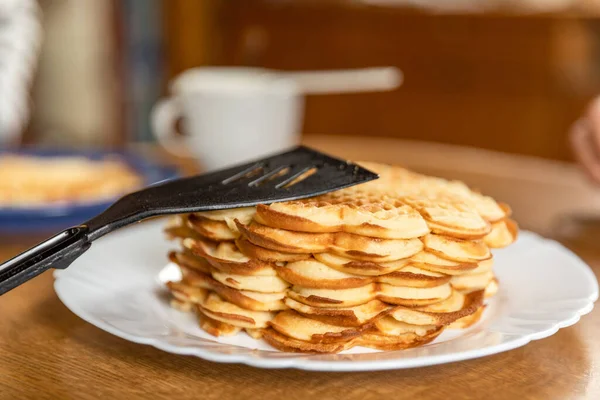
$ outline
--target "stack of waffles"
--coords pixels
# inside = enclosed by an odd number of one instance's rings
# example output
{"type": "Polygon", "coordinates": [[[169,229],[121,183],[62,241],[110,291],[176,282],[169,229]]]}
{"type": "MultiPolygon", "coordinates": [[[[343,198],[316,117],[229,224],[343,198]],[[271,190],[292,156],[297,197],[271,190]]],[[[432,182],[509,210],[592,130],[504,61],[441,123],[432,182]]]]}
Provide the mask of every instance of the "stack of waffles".
{"type": "Polygon", "coordinates": [[[182,273],[181,281],[168,283],[176,308],[197,313],[201,328],[214,335],[235,335],[243,330],[255,338],[261,338],[280,350],[289,351],[334,353],[356,346],[393,350],[419,346],[434,340],[444,329],[465,328],[476,322],[485,308],[485,300],[498,292],[498,282],[494,276],[491,248],[505,247],[515,240],[518,226],[509,218],[509,209],[491,198],[473,191],[462,183],[418,174],[402,168],[370,163],[360,163],[381,176],[379,180],[305,200],[276,203],[249,208],[183,215],[172,220],[166,231],[170,237],[181,239],[181,249],[170,254],[170,260],[178,265],[182,273]]]}

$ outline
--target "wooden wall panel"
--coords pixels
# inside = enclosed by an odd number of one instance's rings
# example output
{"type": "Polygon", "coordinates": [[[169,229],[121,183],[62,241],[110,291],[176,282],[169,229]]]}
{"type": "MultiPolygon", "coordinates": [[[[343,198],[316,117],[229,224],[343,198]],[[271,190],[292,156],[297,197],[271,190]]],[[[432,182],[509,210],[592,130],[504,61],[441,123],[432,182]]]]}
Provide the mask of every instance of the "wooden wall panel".
{"type": "MultiPolygon", "coordinates": [[[[346,2],[275,2],[252,0],[227,2],[212,9],[211,23],[214,28],[209,56],[201,60],[197,54],[175,64],[171,71],[174,75],[185,67],[204,64],[251,65],[288,70],[344,68],[394,64],[405,72],[405,85],[399,90],[391,93],[315,96],[307,98],[304,132],[343,135],[390,136],[476,146],[510,152],[562,159],[571,158],[564,139],[567,129],[597,88],[592,84],[576,91],[570,90],[557,70],[557,34],[565,31],[555,28],[564,21],[560,17],[538,16],[519,17],[503,15],[430,15],[401,9],[365,7],[346,2]]],[[[178,23],[184,25],[208,19],[186,13],[178,23]]],[[[190,39],[178,34],[170,38],[190,52],[190,39]]]]}
{"type": "Polygon", "coordinates": [[[215,58],[221,46],[221,38],[225,36],[224,31],[233,27],[229,26],[219,26],[219,20],[220,10],[226,3],[220,0],[163,0],[165,53],[168,77],[172,77],[186,69],[216,62],[215,58]]]}

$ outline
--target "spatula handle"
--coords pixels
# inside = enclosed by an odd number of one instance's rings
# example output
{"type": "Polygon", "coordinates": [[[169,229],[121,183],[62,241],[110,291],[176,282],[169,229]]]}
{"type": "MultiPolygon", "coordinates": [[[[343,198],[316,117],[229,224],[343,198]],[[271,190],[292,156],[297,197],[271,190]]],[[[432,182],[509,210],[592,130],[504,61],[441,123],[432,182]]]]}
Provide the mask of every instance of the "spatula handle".
{"type": "Polygon", "coordinates": [[[2,264],[0,264],[0,295],[33,278],[51,267],[59,269],[63,269],[67,267],[78,257],[90,247],[91,243],[87,237],[87,226],[80,226],[68,229],[60,233],[2,264]]]}

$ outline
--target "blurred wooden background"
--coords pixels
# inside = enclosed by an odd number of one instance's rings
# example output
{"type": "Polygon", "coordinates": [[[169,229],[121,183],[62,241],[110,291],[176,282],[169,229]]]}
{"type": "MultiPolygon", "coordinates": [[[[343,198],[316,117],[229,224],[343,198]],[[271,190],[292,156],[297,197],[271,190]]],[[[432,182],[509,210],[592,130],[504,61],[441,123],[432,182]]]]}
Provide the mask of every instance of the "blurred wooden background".
{"type": "Polygon", "coordinates": [[[569,126],[581,113],[587,101],[600,91],[597,74],[600,25],[596,15],[583,13],[516,14],[512,13],[454,14],[434,14],[398,7],[376,7],[350,1],[270,1],[262,0],[228,1],[162,0],[166,48],[166,77],[170,79],[185,69],[202,65],[245,65],[291,70],[343,68],[392,65],[400,67],[405,74],[405,83],[398,91],[386,93],[316,96],[307,98],[304,132],[340,135],[365,135],[408,138],[464,145],[565,160],[572,159],[565,138],[569,126]]]}

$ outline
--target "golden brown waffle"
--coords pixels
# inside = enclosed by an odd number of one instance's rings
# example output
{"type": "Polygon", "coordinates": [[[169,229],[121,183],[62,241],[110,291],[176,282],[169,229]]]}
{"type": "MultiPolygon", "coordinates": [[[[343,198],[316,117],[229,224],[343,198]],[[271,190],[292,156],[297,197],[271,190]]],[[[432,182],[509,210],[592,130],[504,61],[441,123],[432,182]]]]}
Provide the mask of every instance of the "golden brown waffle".
{"type": "Polygon", "coordinates": [[[389,262],[381,262],[359,261],[347,258],[342,256],[327,253],[313,254],[315,259],[328,266],[339,271],[351,274],[370,276],[375,276],[387,274],[403,268],[409,265],[411,259],[405,259],[389,262]]]}
{"type": "Polygon", "coordinates": [[[234,220],[242,221],[249,223],[255,212],[254,208],[244,208],[240,209],[214,211],[175,216],[171,218],[165,231],[170,238],[189,238],[216,241],[232,241],[240,236],[234,220]]]}
{"type": "Polygon", "coordinates": [[[207,218],[199,214],[189,214],[186,223],[188,227],[194,231],[203,238],[215,241],[223,241],[234,240],[239,236],[239,232],[231,230],[226,222],[207,218]]]}
{"type": "Polygon", "coordinates": [[[245,224],[249,223],[253,218],[256,212],[254,207],[245,207],[243,208],[231,209],[208,211],[194,214],[208,219],[216,221],[222,221],[228,224],[232,229],[235,225],[234,222],[235,218],[245,224]]]}
{"type": "Polygon", "coordinates": [[[484,237],[484,241],[487,246],[491,248],[501,248],[505,247],[509,245],[515,241],[518,235],[518,226],[515,221],[509,218],[507,218],[492,224],[492,229],[490,233],[484,237]]]}
{"type": "Polygon", "coordinates": [[[491,269],[494,260],[491,257],[481,261],[475,262],[460,262],[448,260],[435,255],[426,251],[423,251],[409,258],[392,262],[381,263],[356,261],[336,255],[326,253],[318,254],[314,254],[314,258],[320,262],[334,269],[344,273],[365,276],[375,276],[388,275],[393,272],[410,268],[446,275],[460,275],[471,272],[476,273],[491,269]]]}
{"type": "Polygon", "coordinates": [[[345,342],[360,335],[364,328],[338,326],[329,324],[310,318],[305,317],[294,311],[289,310],[280,312],[268,323],[272,328],[282,334],[295,339],[315,343],[328,343],[345,342]]]}
{"type": "Polygon", "coordinates": [[[497,278],[494,278],[488,285],[485,289],[484,294],[486,299],[493,297],[498,291],[499,289],[499,283],[497,278]]]}
{"type": "Polygon", "coordinates": [[[210,292],[204,301],[197,304],[199,310],[205,315],[215,320],[227,323],[242,328],[250,328],[254,329],[267,327],[267,323],[275,317],[276,313],[267,311],[255,311],[245,309],[224,300],[214,292],[210,292]]]}
{"type": "Polygon", "coordinates": [[[360,346],[383,350],[397,350],[423,345],[435,339],[444,329],[463,328],[476,323],[483,314],[485,300],[498,292],[498,282],[492,270],[493,259],[489,248],[506,247],[516,239],[518,230],[508,207],[470,189],[463,183],[425,176],[397,167],[370,164],[366,167],[381,174],[380,180],[310,199],[266,205],[238,210],[225,210],[174,218],[167,229],[168,236],[181,240],[183,249],[169,253],[170,260],[180,266],[183,280],[167,284],[173,296],[173,306],[182,310],[196,310],[202,329],[216,336],[236,334],[244,330],[254,338],[263,340],[280,350],[322,353],[333,353],[360,346]]]}
{"type": "Polygon", "coordinates": [[[384,275],[376,276],[363,276],[351,274],[339,271],[326,265],[314,259],[310,259],[275,267],[278,275],[291,284],[307,287],[326,289],[344,289],[364,286],[372,282],[384,283],[395,286],[422,287],[434,287],[450,282],[451,276],[419,269],[412,267],[406,267],[398,271],[394,271],[384,275]]]}
{"type": "Polygon", "coordinates": [[[454,276],[451,281],[452,287],[460,291],[465,292],[469,292],[477,290],[484,290],[495,278],[493,271],[487,271],[480,273],[472,273],[458,276],[454,276]]]}
{"type": "Polygon", "coordinates": [[[189,312],[194,310],[194,304],[190,302],[185,300],[181,300],[175,297],[173,297],[170,301],[170,303],[171,307],[177,310],[184,312],[189,312]]]}
{"type": "Polygon", "coordinates": [[[258,206],[255,220],[265,225],[293,231],[308,232],[349,232],[371,237],[392,238],[411,238],[423,236],[430,230],[436,233],[464,239],[473,239],[482,238],[491,231],[490,222],[497,222],[509,216],[509,211],[490,198],[472,191],[463,184],[417,174],[395,167],[378,167],[374,164],[367,165],[380,173],[380,179],[372,182],[309,199],[273,204],[269,206],[258,206]]]}
{"type": "Polygon", "coordinates": [[[183,274],[183,278],[181,282],[169,282],[168,286],[171,291],[180,293],[192,302],[200,304],[204,300],[196,295],[198,289],[208,290],[216,293],[224,299],[238,306],[249,310],[260,311],[273,311],[282,310],[287,308],[284,303],[285,291],[265,293],[248,290],[241,290],[232,288],[217,281],[207,274],[191,271],[183,266],[179,266],[183,274]]]}
{"type": "Polygon", "coordinates": [[[320,289],[307,287],[303,287],[295,285],[288,291],[287,296],[295,300],[311,306],[320,307],[350,307],[366,303],[374,299],[378,299],[390,304],[415,306],[435,303],[443,300],[447,298],[451,295],[452,291],[451,285],[447,283],[434,287],[421,288],[394,286],[388,284],[378,283],[373,283],[360,287],[344,289],[320,289]]]}
{"type": "Polygon", "coordinates": [[[510,216],[511,210],[507,205],[497,202],[492,198],[471,189],[461,181],[451,181],[441,178],[428,176],[416,173],[400,167],[367,162],[359,162],[362,166],[380,174],[380,179],[373,181],[361,186],[365,188],[369,185],[374,190],[398,197],[407,196],[419,196],[433,199],[446,200],[467,205],[473,209],[485,220],[489,222],[495,222],[510,216]]]}
{"type": "Polygon", "coordinates": [[[388,311],[392,309],[392,307],[378,300],[373,300],[358,306],[342,308],[329,308],[315,307],[307,305],[287,297],[284,301],[286,306],[304,316],[318,320],[327,323],[340,326],[359,327],[372,321],[388,311]]]}
{"type": "Polygon", "coordinates": [[[345,232],[372,237],[395,239],[407,239],[419,237],[429,232],[426,222],[416,210],[396,199],[382,194],[365,192],[358,188],[350,188],[309,199],[258,206],[255,220],[264,225],[287,230],[305,232],[345,232]]]}
{"type": "Polygon", "coordinates": [[[443,327],[438,327],[437,329],[424,336],[419,336],[412,333],[408,333],[395,336],[388,336],[375,331],[366,333],[354,340],[352,344],[354,346],[361,346],[386,351],[391,351],[402,350],[425,345],[425,344],[429,343],[439,336],[445,328],[443,327]]]}
{"type": "Polygon", "coordinates": [[[273,328],[263,330],[262,337],[265,341],[273,347],[281,351],[286,352],[315,353],[337,353],[352,347],[355,344],[351,341],[328,343],[314,343],[292,338],[278,332],[273,328]]]}
{"type": "Polygon", "coordinates": [[[448,284],[444,284],[439,286],[426,288],[401,287],[384,284],[380,284],[380,288],[378,292],[377,298],[385,302],[392,304],[410,306],[415,306],[433,304],[442,301],[450,296],[452,292],[452,287],[448,284]]]}
{"type": "Polygon", "coordinates": [[[240,332],[241,328],[235,326],[221,321],[215,320],[203,314],[198,306],[198,302],[204,302],[209,292],[207,289],[186,287],[185,285],[169,282],[168,286],[171,290],[173,297],[171,301],[171,306],[179,311],[188,312],[192,311],[196,313],[200,327],[210,334],[217,337],[222,336],[229,336],[234,335],[240,332]]]}
{"type": "Polygon", "coordinates": [[[389,316],[384,316],[373,323],[377,331],[381,334],[387,336],[398,336],[408,334],[413,334],[419,337],[427,336],[433,332],[439,330],[439,325],[417,325],[411,324],[397,320],[389,316]]]}
{"type": "Polygon", "coordinates": [[[257,246],[281,252],[306,254],[330,252],[356,260],[380,262],[394,261],[410,257],[422,250],[424,244],[418,239],[388,239],[372,238],[344,232],[324,233],[314,233],[294,232],[270,227],[253,222],[246,226],[238,221],[237,226],[239,230],[246,239],[257,246]]]}
{"type": "Polygon", "coordinates": [[[273,346],[284,351],[292,351],[326,353],[338,352],[358,345],[377,349],[392,350],[404,349],[424,344],[431,341],[441,333],[444,327],[436,326],[426,330],[422,327],[412,326],[394,321],[380,324],[386,317],[358,328],[343,327],[304,317],[294,311],[285,311],[278,314],[269,324],[272,328],[264,331],[264,338],[273,346]]]}
{"type": "Polygon", "coordinates": [[[213,319],[202,313],[199,307],[196,307],[196,311],[200,327],[205,331],[210,334],[217,337],[222,336],[232,336],[238,334],[242,329],[242,328],[220,321],[213,319]]]}
{"type": "Polygon", "coordinates": [[[375,278],[375,281],[381,283],[401,287],[427,288],[431,288],[446,284],[451,281],[451,276],[416,268],[412,266],[408,266],[401,270],[392,272],[388,274],[379,276],[375,278]]]}
{"type": "Polygon", "coordinates": [[[430,198],[422,196],[415,195],[402,197],[401,201],[416,209],[426,221],[432,233],[444,235],[464,239],[481,239],[491,232],[491,224],[486,221],[478,214],[476,210],[464,203],[444,198],[430,198]]]}
{"type": "Polygon", "coordinates": [[[429,234],[422,238],[424,245],[426,251],[445,259],[452,261],[463,263],[476,263],[491,258],[491,252],[484,242],[480,240],[476,241],[459,239],[433,234],[429,234]]]}
{"type": "Polygon", "coordinates": [[[345,308],[364,304],[377,298],[379,286],[376,284],[369,284],[361,287],[345,289],[317,289],[298,286],[294,286],[288,291],[287,296],[297,301],[314,307],[331,308],[345,308]]]}
{"type": "Polygon", "coordinates": [[[311,255],[307,253],[287,253],[269,249],[256,245],[244,238],[240,238],[235,242],[238,248],[243,254],[249,258],[271,263],[284,262],[292,262],[307,259],[311,257],[311,255]]]}
{"type": "Polygon", "coordinates": [[[177,215],[170,218],[165,229],[165,235],[169,240],[184,239],[188,238],[193,239],[202,239],[203,237],[197,232],[188,226],[187,222],[188,216],[186,215],[177,215]]]}
{"type": "Polygon", "coordinates": [[[182,249],[184,250],[178,252],[174,251],[169,252],[168,257],[170,261],[182,267],[198,272],[207,274],[211,274],[214,269],[207,260],[190,253],[187,249],[182,249]]]}
{"type": "Polygon", "coordinates": [[[480,264],[485,263],[491,263],[492,257],[481,261],[472,261],[468,262],[458,261],[454,261],[443,258],[426,250],[410,258],[410,265],[415,267],[430,271],[437,272],[449,275],[460,275],[477,269],[480,264]]]}
{"type": "Polygon", "coordinates": [[[390,316],[399,321],[417,325],[448,325],[459,319],[472,314],[478,310],[483,304],[484,296],[483,291],[478,291],[465,295],[457,291],[453,291],[451,296],[443,301],[429,305],[417,307],[396,307],[390,312],[390,316]]]}
{"type": "Polygon", "coordinates": [[[277,274],[291,284],[307,287],[327,289],[344,289],[360,287],[373,282],[372,277],[354,275],[338,271],[312,258],[310,259],[288,263],[284,265],[276,266],[277,274]]]}
{"type": "Polygon", "coordinates": [[[478,322],[481,318],[486,308],[486,305],[482,305],[477,311],[454,322],[447,327],[450,329],[464,329],[468,328],[478,322]]]}
{"type": "Polygon", "coordinates": [[[250,258],[241,253],[234,243],[224,242],[220,243],[208,242],[201,240],[189,240],[185,239],[183,243],[184,247],[196,255],[206,260],[212,266],[216,269],[223,272],[240,275],[261,276],[276,276],[276,272],[272,263],[262,261],[255,258],[250,258]]]}
{"type": "Polygon", "coordinates": [[[282,279],[278,276],[259,276],[237,275],[221,272],[215,272],[212,273],[212,277],[219,282],[229,287],[241,290],[245,290],[263,293],[277,293],[285,291],[290,285],[290,284],[282,279]]]}

